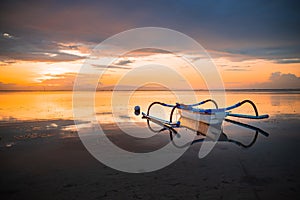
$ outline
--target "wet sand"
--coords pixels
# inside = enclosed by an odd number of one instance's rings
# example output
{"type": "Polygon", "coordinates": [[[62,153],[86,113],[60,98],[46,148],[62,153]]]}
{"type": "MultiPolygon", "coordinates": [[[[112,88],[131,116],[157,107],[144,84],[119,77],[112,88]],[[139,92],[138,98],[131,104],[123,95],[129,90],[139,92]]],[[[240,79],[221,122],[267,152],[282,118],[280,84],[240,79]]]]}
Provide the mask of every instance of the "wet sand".
{"type": "MultiPolygon", "coordinates": [[[[187,150],[181,158],[167,167],[155,172],[136,174],[123,173],[110,168],[102,164],[89,154],[81,142],[75,130],[65,128],[73,124],[73,120],[60,120],[32,122],[28,121],[0,124],[0,151],[1,165],[0,192],[3,199],[290,199],[299,195],[299,173],[300,165],[298,153],[300,149],[300,138],[298,134],[299,124],[299,116],[287,116],[279,115],[259,124],[261,128],[269,132],[269,137],[259,136],[253,147],[246,149],[229,142],[218,142],[211,153],[203,159],[198,159],[198,153],[201,143],[195,144],[187,150]]],[[[116,140],[121,132],[114,125],[106,125],[118,145],[148,151],[150,147],[164,145],[170,137],[166,134],[161,134],[147,146],[136,141],[129,144],[129,140],[116,140]]],[[[254,136],[228,124],[224,129],[229,137],[237,137],[246,143],[254,136]]]]}

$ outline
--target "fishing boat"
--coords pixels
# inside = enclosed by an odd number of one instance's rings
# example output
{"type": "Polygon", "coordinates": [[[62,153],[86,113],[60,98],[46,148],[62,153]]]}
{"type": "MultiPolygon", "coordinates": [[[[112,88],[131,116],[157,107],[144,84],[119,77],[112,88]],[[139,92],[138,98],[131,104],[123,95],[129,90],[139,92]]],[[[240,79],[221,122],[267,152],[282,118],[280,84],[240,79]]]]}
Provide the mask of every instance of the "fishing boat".
{"type": "MultiPolygon", "coordinates": [[[[170,134],[171,140],[173,139],[173,134],[178,134],[177,129],[182,128],[186,128],[196,132],[198,135],[202,135],[207,136],[209,128],[213,128],[217,130],[221,130],[221,127],[224,120],[228,122],[234,123],[238,125],[244,125],[244,126],[252,129],[257,128],[250,125],[245,124],[226,118],[229,117],[242,118],[255,120],[259,120],[268,118],[270,116],[267,114],[259,115],[256,105],[250,100],[244,100],[233,105],[228,107],[223,108],[219,108],[217,102],[211,99],[210,99],[193,104],[182,104],[178,103],[174,104],[168,104],[160,102],[154,102],[150,104],[148,108],[147,113],[142,112],[142,118],[147,120],[148,127],[154,131],[150,126],[150,122],[160,125],[163,128],[155,132],[160,132],[164,130],[169,130],[170,134]],[[169,119],[162,119],[155,116],[150,115],[150,110],[154,105],[158,105],[171,108],[169,119]],[[252,106],[254,114],[252,115],[246,114],[234,113],[231,111],[245,104],[249,104],[252,106]],[[214,104],[215,108],[206,109],[197,107],[209,102],[211,102],[214,104]],[[173,117],[176,109],[179,115],[179,119],[174,122],[173,117]]],[[[140,115],[140,107],[135,105],[134,111],[136,115],[140,115]]],[[[266,133],[258,128],[255,130],[264,133],[266,133]]]]}

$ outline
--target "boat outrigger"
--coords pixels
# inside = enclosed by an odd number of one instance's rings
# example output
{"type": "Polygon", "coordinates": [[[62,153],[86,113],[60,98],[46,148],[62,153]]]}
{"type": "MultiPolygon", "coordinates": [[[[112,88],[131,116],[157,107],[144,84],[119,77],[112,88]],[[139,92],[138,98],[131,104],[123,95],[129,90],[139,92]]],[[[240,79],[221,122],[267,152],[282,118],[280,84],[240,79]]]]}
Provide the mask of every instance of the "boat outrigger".
{"type": "MultiPolygon", "coordinates": [[[[169,130],[171,140],[173,140],[173,134],[178,134],[176,129],[181,128],[186,128],[196,132],[198,136],[199,135],[207,136],[207,134],[209,127],[213,127],[215,129],[221,130],[222,123],[225,121],[241,126],[251,129],[256,131],[256,139],[258,132],[259,132],[268,137],[268,133],[254,126],[235,121],[231,119],[225,118],[230,116],[230,117],[250,119],[257,119],[255,120],[265,119],[269,117],[267,114],[259,115],[255,104],[250,100],[245,100],[237,103],[231,106],[223,108],[219,108],[217,102],[211,99],[207,99],[198,103],[188,105],[184,104],[176,103],[175,105],[158,102],[154,102],[150,104],[148,108],[147,113],[142,112],[142,118],[147,120],[147,123],[150,130],[156,132],[160,132],[165,130],[169,130]],[[163,119],[150,115],[150,110],[154,105],[158,105],[171,108],[170,116],[168,120],[163,119]],[[232,110],[241,106],[246,103],[250,104],[253,108],[255,115],[242,114],[232,113],[232,110]],[[197,107],[201,105],[210,102],[214,104],[215,108],[207,109],[197,107]],[[157,131],[151,128],[150,123],[151,122],[159,125],[163,128],[157,131]],[[173,116],[176,109],[180,116],[177,121],[173,121],[173,116]]],[[[134,110],[136,115],[140,114],[140,106],[135,106],[134,110]]]]}

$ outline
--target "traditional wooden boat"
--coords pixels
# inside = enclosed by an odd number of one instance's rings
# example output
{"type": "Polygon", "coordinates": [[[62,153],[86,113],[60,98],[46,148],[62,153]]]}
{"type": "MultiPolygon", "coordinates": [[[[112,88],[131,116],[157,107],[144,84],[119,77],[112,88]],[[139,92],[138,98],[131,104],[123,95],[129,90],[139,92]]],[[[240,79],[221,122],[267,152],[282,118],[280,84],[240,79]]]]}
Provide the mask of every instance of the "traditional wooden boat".
{"type": "MultiPolygon", "coordinates": [[[[197,134],[206,135],[210,126],[216,129],[221,129],[222,124],[224,120],[230,122],[234,123],[235,121],[225,118],[228,117],[243,118],[250,119],[254,119],[258,120],[267,118],[270,116],[266,114],[260,115],[258,114],[258,110],[253,102],[249,100],[245,100],[237,103],[231,106],[223,108],[219,108],[216,102],[211,99],[207,99],[209,100],[202,101],[195,104],[189,104],[189,105],[177,103],[175,105],[158,102],[154,102],[150,104],[148,108],[147,113],[142,112],[142,118],[147,120],[148,125],[151,130],[150,121],[163,127],[160,131],[165,130],[169,130],[171,139],[173,139],[172,133],[177,134],[176,129],[181,128],[186,128],[197,132],[197,134]],[[150,116],[150,109],[155,105],[159,105],[172,108],[170,114],[169,120],[159,118],[154,116],[150,116]],[[231,111],[247,103],[253,107],[254,115],[234,113],[231,111]],[[207,109],[197,107],[204,104],[208,102],[212,102],[215,106],[215,108],[207,109]],[[176,109],[180,117],[175,123],[173,120],[173,116],[176,109]]],[[[136,105],[135,110],[135,114],[138,115],[140,114],[140,107],[136,105]]],[[[253,128],[250,124],[249,127],[253,128]]]]}

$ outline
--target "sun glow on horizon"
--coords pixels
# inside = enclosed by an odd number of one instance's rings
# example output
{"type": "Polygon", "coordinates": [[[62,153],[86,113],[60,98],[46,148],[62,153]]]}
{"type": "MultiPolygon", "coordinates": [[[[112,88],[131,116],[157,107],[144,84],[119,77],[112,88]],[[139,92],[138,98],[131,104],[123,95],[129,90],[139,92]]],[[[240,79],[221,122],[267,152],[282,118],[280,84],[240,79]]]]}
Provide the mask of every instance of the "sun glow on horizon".
{"type": "MultiPolygon", "coordinates": [[[[81,59],[80,60],[56,62],[26,61],[21,61],[7,62],[3,64],[0,69],[0,90],[21,89],[40,90],[42,86],[51,89],[71,89],[78,72],[85,60],[81,59]]],[[[300,76],[299,65],[298,63],[283,64],[264,59],[252,59],[237,61],[233,61],[226,57],[213,58],[213,60],[218,69],[226,88],[230,89],[239,88],[248,88],[263,87],[263,83],[268,83],[270,80],[270,75],[275,72],[280,72],[283,74],[293,74],[298,77],[300,76]]],[[[177,71],[187,80],[188,80],[194,89],[206,89],[204,79],[195,76],[195,71],[184,61],[174,54],[166,53],[153,53],[145,52],[144,54],[140,52],[131,52],[121,57],[109,66],[103,76],[99,81],[99,87],[102,88],[114,86],[121,79],[123,75],[137,67],[154,64],[158,64],[170,67],[177,71]]],[[[81,56],[86,56],[88,51],[85,49],[81,54],[79,50],[61,50],[61,52],[81,56]]],[[[90,69],[97,70],[104,70],[101,65],[95,65],[90,69]]],[[[162,72],[157,71],[150,72],[158,75],[162,72]]],[[[51,54],[50,56],[55,56],[51,54]]]]}

